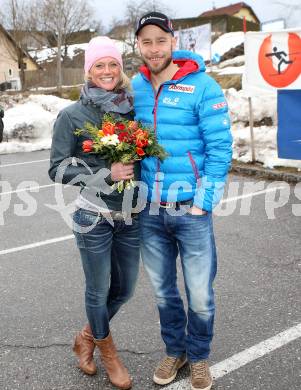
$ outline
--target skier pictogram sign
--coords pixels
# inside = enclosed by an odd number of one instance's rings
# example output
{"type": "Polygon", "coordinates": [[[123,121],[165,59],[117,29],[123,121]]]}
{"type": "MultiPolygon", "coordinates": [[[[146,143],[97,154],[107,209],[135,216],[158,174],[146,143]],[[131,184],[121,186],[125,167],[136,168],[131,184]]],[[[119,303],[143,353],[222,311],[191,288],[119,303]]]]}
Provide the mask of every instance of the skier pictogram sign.
{"type": "Polygon", "coordinates": [[[247,32],[245,35],[245,70],[242,82],[244,91],[250,96],[257,95],[265,92],[273,94],[279,89],[301,89],[301,29],[296,29],[268,32],[247,32]]]}
{"type": "Polygon", "coordinates": [[[288,87],[291,84],[301,75],[301,39],[297,33],[287,33],[288,51],[282,49],[277,45],[273,45],[272,40],[272,33],[264,39],[260,47],[258,54],[258,63],[261,75],[267,83],[273,87],[280,88],[288,87]]]}

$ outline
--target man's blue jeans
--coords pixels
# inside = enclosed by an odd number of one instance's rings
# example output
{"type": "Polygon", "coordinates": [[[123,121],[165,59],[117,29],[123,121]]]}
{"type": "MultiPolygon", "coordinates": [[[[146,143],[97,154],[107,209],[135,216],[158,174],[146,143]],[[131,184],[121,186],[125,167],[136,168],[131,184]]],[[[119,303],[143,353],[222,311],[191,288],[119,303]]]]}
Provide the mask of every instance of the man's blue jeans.
{"type": "Polygon", "coordinates": [[[215,307],[214,302],[213,282],[216,272],[216,252],[211,213],[200,216],[188,214],[177,216],[170,215],[168,209],[159,208],[159,215],[150,215],[149,204],[140,214],[140,223],[142,259],[154,289],[160,316],[161,334],[166,347],[166,352],[168,356],[178,357],[186,353],[190,362],[195,362],[208,357],[210,350],[210,345],[213,335],[213,327],[215,307]],[[179,252],[180,255],[188,304],[188,313],[186,314],[177,285],[177,275],[176,260],[179,252]]]}
{"type": "Polygon", "coordinates": [[[114,221],[114,227],[103,217],[86,210],[78,209],[73,215],[73,222],[84,229],[88,230],[89,226],[95,225],[89,232],[80,232],[73,230],[76,238],[78,249],[79,247],[86,282],[85,301],[87,317],[95,339],[104,339],[109,333],[109,321],[116,314],[119,309],[133,294],[137,279],[139,267],[139,240],[138,217],[132,217],[132,225],[126,225],[124,220],[120,220],[114,221]]]}

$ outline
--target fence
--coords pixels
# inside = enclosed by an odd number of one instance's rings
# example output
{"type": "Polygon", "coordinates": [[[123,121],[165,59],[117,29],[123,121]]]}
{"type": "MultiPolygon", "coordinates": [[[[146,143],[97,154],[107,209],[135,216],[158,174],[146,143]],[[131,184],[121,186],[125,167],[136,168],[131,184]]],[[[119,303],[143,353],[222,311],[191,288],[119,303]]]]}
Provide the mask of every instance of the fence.
{"type": "MultiPolygon", "coordinates": [[[[54,87],[57,85],[57,75],[55,67],[54,69],[43,70],[27,71],[25,73],[25,89],[43,87],[41,88],[54,87]]],[[[62,85],[69,86],[80,84],[82,84],[84,80],[84,73],[83,68],[62,68],[62,85]]]]}

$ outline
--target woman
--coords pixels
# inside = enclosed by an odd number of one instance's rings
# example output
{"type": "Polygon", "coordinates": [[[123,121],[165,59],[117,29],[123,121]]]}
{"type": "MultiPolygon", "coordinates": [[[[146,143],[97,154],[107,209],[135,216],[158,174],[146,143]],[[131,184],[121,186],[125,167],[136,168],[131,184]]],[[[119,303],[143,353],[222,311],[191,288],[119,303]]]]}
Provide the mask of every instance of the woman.
{"type": "MultiPolygon", "coordinates": [[[[87,81],[82,89],[80,100],[61,111],[55,123],[51,152],[49,175],[52,180],[64,183],[81,185],[81,192],[77,201],[77,209],[73,215],[73,229],[81,257],[86,282],[85,303],[88,323],[76,337],[73,349],[79,358],[79,367],[86,374],[92,375],[96,373],[96,367],[93,357],[95,345],[99,348],[101,360],[112,384],[121,389],[129,389],[132,384],[129,374],[117,355],[110,331],[109,322],[123,304],[132,296],[138,275],[139,257],[138,221],[136,215],[131,215],[133,224],[126,224],[122,209],[123,194],[111,189],[113,182],[134,178],[134,170],[137,164],[110,163],[97,154],[84,153],[83,148],[89,136],[74,136],[75,129],[82,129],[87,121],[98,126],[104,114],[109,112],[117,118],[133,119],[132,110],[132,97],[128,91],[130,83],[123,71],[122,58],[113,41],[106,37],[96,37],[90,41],[85,53],[85,72],[87,81]]],[[[137,197],[135,192],[132,207],[137,197]]]]}

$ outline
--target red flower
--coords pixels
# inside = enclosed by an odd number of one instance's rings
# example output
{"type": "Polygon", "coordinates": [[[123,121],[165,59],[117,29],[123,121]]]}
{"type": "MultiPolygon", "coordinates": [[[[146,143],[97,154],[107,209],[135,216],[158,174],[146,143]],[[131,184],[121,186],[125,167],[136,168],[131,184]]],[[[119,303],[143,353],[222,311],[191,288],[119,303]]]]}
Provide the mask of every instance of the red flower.
{"type": "Polygon", "coordinates": [[[82,148],[85,153],[88,153],[92,151],[93,147],[93,141],[91,140],[85,140],[84,142],[83,140],[82,148]]]}
{"type": "Polygon", "coordinates": [[[118,138],[120,142],[128,142],[129,140],[129,134],[126,132],[122,132],[118,134],[118,138]]]}
{"type": "Polygon", "coordinates": [[[109,122],[104,122],[102,126],[102,130],[105,136],[109,135],[113,135],[114,133],[115,127],[113,123],[109,122]]]}
{"type": "Polygon", "coordinates": [[[137,139],[136,142],[136,146],[140,148],[143,148],[148,145],[148,140],[143,138],[141,139],[137,139]]]}
{"type": "Polygon", "coordinates": [[[136,150],[136,152],[138,156],[142,156],[146,154],[145,153],[143,149],[139,147],[137,147],[136,150]]]}
{"type": "Polygon", "coordinates": [[[115,125],[115,129],[120,130],[125,130],[126,126],[122,123],[121,122],[117,122],[115,125]]]}

